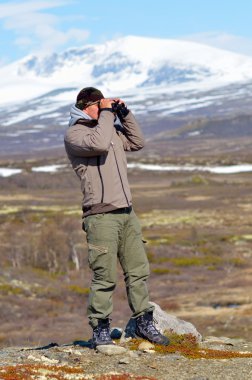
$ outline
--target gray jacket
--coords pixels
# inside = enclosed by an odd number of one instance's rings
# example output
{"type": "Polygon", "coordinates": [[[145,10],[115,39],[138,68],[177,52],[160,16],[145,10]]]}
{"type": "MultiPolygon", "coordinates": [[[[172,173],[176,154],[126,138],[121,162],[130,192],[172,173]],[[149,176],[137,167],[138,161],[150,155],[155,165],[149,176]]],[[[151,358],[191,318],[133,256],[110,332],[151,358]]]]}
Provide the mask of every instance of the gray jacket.
{"type": "Polygon", "coordinates": [[[136,120],[131,112],[126,116],[122,123],[122,128],[117,129],[114,125],[114,114],[107,110],[101,112],[97,123],[88,117],[81,111],[82,115],[77,115],[75,119],[71,118],[70,122],[70,126],[66,132],[64,140],[66,152],[74,170],[81,181],[81,189],[83,193],[83,202],[82,204],[84,216],[92,214],[101,213],[114,210],[118,208],[127,207],[132,204],[132,199],[127,176],[127,164],[125,151],[136,151],[141,149],[144,145],[144,139],[136,120]]]}

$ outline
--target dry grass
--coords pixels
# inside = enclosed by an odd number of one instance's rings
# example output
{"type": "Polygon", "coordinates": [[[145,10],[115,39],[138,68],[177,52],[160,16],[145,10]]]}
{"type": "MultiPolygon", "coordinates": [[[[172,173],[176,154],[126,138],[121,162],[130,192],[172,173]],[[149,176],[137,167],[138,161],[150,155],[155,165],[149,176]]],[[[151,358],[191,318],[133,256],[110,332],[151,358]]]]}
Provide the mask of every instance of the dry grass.
{"type": "MultiPolygon", "coordinates": [[[[248,312],[244,314],[243,305],[252,305],[251,287],[252,249],[251,228],[252,180],[249,174],[227,176],[207,174],[195,175],[180,173],[151,173],[134,171],[129,175],[135,208],[141,222],[151,269],[149,284],[151,300],[164,306],[166,311],[175,310],[178,315],[194,323],[202,334],[219,334],[252,339],[248,312]],[[247,300],[239,294],[236,300],[238,307],[228,309],[233,323],[226,323],[227,317],[222,312],[221,296],[226,295],[226,305],[236,289],[241,289],[247,300]],[[210,301],[199,310],[198,304],[202,299],[210,301]],[[210,308],[215,315],[208,318],[206,308],[210,308]],[[219,309],[213,309],[213,303],[220,304],[219,309]]],[[[17,344],[26,342],[46,344],[53,340],[64,343],[88,337],[90,333],[88,325],[83,323],[91,274],[88,269],[85,236],[81,229],[81,196],[78,182],[70,171],[52,176],[48,174],[28,173],[0,180],[1,189],[0,194],[0,258],[2,267],[0,274],[0,311],[2,335],[0,345],[17,344]],[[74,261],[74,251],[79,261],[79,272],[74,261]],[[20,282],[13,284],[13,278],[20,282]]],[[[126,297],[122,273],[119,269],[119,278],[114,300],[113,324],[123,326],[131,316],[126,297]]]]}

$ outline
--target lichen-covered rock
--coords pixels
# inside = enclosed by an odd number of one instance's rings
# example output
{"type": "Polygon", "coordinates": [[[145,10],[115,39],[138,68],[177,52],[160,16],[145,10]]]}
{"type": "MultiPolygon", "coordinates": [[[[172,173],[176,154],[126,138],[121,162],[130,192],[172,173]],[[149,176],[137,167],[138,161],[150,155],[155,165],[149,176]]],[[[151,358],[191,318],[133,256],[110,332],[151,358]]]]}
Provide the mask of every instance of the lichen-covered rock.
{"type": "Polygon", "coordinates": [[[153,302],[149,302],[155,307],[153,315],[155,320],[157,321],[157,327],[160,332],[163,333],[166,331],[178,334],[179,335],[189,334],[193,335],[196,339],[197,343],[202,341],[202,337],[193,324],[189,322],[180,319],[173,315],[167,313],[161,309],[159,305],[158,305],[153,302]]]}
{"type": "MultiPolygon", "coordinates": [[[[180,319],[173,315],[167,313],[160,308],[160,306],[153,302],[149,302],[155,307],[153,314],[155,320],[157,329],[162,333],[167,332],[175,333],[179,335],[190,334],[195,337],[197,342],[202,342],[202,337],[193,324],[189,322],[180,319]]],[[[131,318],[127,324],[125,329],[121,337],[121,343],[136,337],[135,331],[136,329],[136,320],[131,318]]]]}

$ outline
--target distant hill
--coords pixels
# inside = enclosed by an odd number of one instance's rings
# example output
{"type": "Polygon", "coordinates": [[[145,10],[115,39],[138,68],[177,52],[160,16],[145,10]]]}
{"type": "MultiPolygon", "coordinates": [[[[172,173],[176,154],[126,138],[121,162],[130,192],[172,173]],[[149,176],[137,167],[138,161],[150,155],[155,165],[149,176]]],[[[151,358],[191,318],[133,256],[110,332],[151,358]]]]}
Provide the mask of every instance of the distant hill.
{"type": "Polygon", "coordinates": [[[233,139],[243,137],[252,138],[252,114],[250,115],[241,114],[241,115],[228,116],[207,118],[199,118],[192,121],[184,125],[173,130],[168,130],[161,132],[154,137],[155,140],[174,139],[182,138],[185,139],[189,137],[200,138],[200,137],[209,138],[226,138],[233,139]]]}

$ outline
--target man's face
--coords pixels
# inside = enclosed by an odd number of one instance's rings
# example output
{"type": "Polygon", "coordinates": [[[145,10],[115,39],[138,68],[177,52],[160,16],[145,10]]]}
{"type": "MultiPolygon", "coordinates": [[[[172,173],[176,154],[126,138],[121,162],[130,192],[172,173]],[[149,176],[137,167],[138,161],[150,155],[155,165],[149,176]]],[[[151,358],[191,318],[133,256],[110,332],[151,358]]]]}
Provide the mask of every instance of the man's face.
{"type": "Polygon", "coordinates": [[[99,114],[99,105],[100,101],[97,101],[92,103],[86,107],[85,107],[83,111],[87,114],[93,119],[98,120],[99,114]]]}

